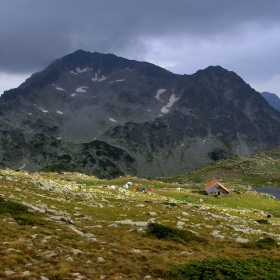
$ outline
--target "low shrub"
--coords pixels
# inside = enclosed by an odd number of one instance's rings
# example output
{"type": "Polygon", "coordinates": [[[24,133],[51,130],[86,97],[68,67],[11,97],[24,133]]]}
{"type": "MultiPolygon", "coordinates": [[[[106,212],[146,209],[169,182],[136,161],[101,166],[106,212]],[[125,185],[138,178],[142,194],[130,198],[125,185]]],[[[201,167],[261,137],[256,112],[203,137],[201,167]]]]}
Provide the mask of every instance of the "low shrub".
{"type": "Polygon", "coordinates": [[[17,215],[13,216],[14,220],[20,225],[28,225],[33,226],[38,225],[42,226],[45,225],[45,221],[39,216],[38,216],[35,214],[20,214],[22,215],[17,215]]]}
{"type": "Polygon", "coordinates": [[[257,241],[250,243],[243,244],[244,249],[245,248],[256,249],[265,249],[270,250],[277,247],[278,246],[276,241],[272,238],[268,237],[268,238],[261,239],[257,241]]]}
{"type": "Polygon", "coordinates": [[[36,214],[29,213],[28,211],[28,207],[19,203],[6,200],[2,198],[0,198],[0,214],[4,214],[6,213],[10,214],[19,225],[43,225],[45,224],[42,218],[36,214]]]}
{"type": "Polygon", "coordinates": [[[27,213],[28,211],[28,207],[19,203],[14,202],[6,200],[2,198],[0,198],[0,214],[8,213],[12,215],[24,213],[27,213]]]}
{"type": "Polygon", "coordinates": [[[280,273],[280,259],[271,259],[263,257],[257,257],[248,259],[234,258],[221,258],[210,259],[206,259],[187,264],[175,266],[172,267],[168,274],[168,278],[171,279],[181,280],[185,279],[200,280],[210,280],[214,279],[225,280],[253,280],[251,279],[258,280],[278,280],[280,273]]]}
{"type": "Polygon", "coordinates": [[[269,224],[269,221],[264,219],[261,219],[256,221],[260,224],[269,224]]]}
{"type": "Polygon", "coordinates": [[[174,241],[179,243],[183,243],[191,241],[196,241],[201,242],[206,240],[189,231],[185,230],[181,230],[179,229],[166,226],[156,223],[150,223],[149,225],[148,223],[147,233],[148,235],[157,237],[159,239],[165,239],[174,241]]]}

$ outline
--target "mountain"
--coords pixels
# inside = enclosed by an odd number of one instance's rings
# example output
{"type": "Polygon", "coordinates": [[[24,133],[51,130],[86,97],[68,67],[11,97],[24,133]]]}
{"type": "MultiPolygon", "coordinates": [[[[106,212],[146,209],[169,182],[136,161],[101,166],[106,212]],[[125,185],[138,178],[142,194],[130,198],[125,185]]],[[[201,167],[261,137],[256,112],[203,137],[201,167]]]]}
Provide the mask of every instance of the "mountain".
{"type": "Polygon", "coordinates": [[[261,94],[266,100],[269,104],[277,110],[280,111],[280,99],[276,94],[268,92],[262,92],[261,94]]]}
{"type": "Polygon", "coordinates": [[[191,75],[178,75],[150,63],[125,59],[111,54],[91,53],[80,50],[54,61],[44,70],[33,75],[18,88],[5,92],[0,98],[0,164],[7,167],[34,171],[46,167],[50,169],[66,164],[70,170],[74,166],[78,171],[103,176],[116,176],[124,174],[131,174],[143,177],[158,176],[167,176],[180,173],[186,173],[218,159],[251,154],[276,147],[280,145],[280,113],[272,108],[261,95],[244,82],[238,75],[219,66],[210,66],[191,75]]]}

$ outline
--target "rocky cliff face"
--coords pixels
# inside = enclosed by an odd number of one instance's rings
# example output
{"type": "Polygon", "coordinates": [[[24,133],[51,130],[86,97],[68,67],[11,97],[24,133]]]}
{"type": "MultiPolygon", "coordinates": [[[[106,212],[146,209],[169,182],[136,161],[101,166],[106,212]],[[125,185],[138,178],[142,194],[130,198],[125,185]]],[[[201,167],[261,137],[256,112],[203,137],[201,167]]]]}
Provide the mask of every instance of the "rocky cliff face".
{"type": "Polygon", "coordinates": [[[177,75],[149,63],[129,60],[109,54],[91,53],[80,50],[55,61],[43,71],[32,76],[17,89],[5,92],[0,99],[0,119],[3,128],[1,142],[2,164],[12,168],[32,165],[32,169],[40,168],[55,163],[62,154],[66,155],[61,159],[65,161],[68,153],[68,162],[77,165],[80,171],[88,172],[99,168],[102,175],[106,174],[107,163],[101,164],[94,157],[98,155],[103,158],[104,154],[96,153],[91,143],[98,140],[111,149],[117,149],[123,155],[116,160],[110,152],[108,156],[120,173],[132,173],[142,177],[155,176],[163,176],[191,171],[214,160],[234,155],[247,155],[278,146],[280,142],[280,113],[275,110],[254,90],[237,75],[218,66],[211,66],[192,75],[177,75]],[[48,144],[43,152],[40,146],[37,150],[38,154],[46,153],[46,158],[34,159],[28,151],[33,148],[30,139],[22,142],[19,135],[9,142],[12,132],[20,130],[24,137],[29,139],[26,135],[38,138],[44,137],[48,144]],[[97,164],[86,167],[73,154],[73,150],[83,154],[93,150],[95,153],[91,160],[97,164]],[[17,143],[21,152],[25,146],[25,141],[27,146],[25,153],[20,160],[5,153],[6,149],[13,151],[12,143],[17,143]],[[59,142],[59,144],[51,146],[52,141],[59,142]],[[49,156],[54,153],[60,156],[49,156]],[[123,158],[129,159],[126,163],[123,158]]]}

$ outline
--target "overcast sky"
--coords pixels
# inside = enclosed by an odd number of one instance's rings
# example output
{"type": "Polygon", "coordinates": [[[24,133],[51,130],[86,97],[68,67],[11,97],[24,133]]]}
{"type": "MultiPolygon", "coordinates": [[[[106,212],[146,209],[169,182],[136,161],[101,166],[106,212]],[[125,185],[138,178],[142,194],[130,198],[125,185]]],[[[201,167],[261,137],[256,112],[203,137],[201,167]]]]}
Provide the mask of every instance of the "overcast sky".
{"type": "Polygon", "coordinates": [[[4,91],[18,86],[33,73],[44,69],[54,60],[80,49],[91,52],[112,53],[126,58],[151,62],[179,74],[192,74],[211,65],[219,65],[238,74],[257,91],[268,91],[280,95],[280,0],[274,0],[94,0],[1,0],[0,19],[0,94],[4,91]]]}

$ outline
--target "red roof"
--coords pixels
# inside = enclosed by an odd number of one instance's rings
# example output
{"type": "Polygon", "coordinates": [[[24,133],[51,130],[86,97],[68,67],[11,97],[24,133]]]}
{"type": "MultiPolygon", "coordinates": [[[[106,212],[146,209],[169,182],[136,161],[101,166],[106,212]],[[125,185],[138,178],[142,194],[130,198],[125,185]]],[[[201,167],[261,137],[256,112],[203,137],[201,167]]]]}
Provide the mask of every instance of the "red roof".
{"type": "Polygon", "coordinates": [[[209,183],[208,183],[204,189],[207,193],[209,193],[217,187],[219,186],[226,190],[228,192],[230,192],[227,188],[222,185],[218,180],[214,179],[209,183]]]}

